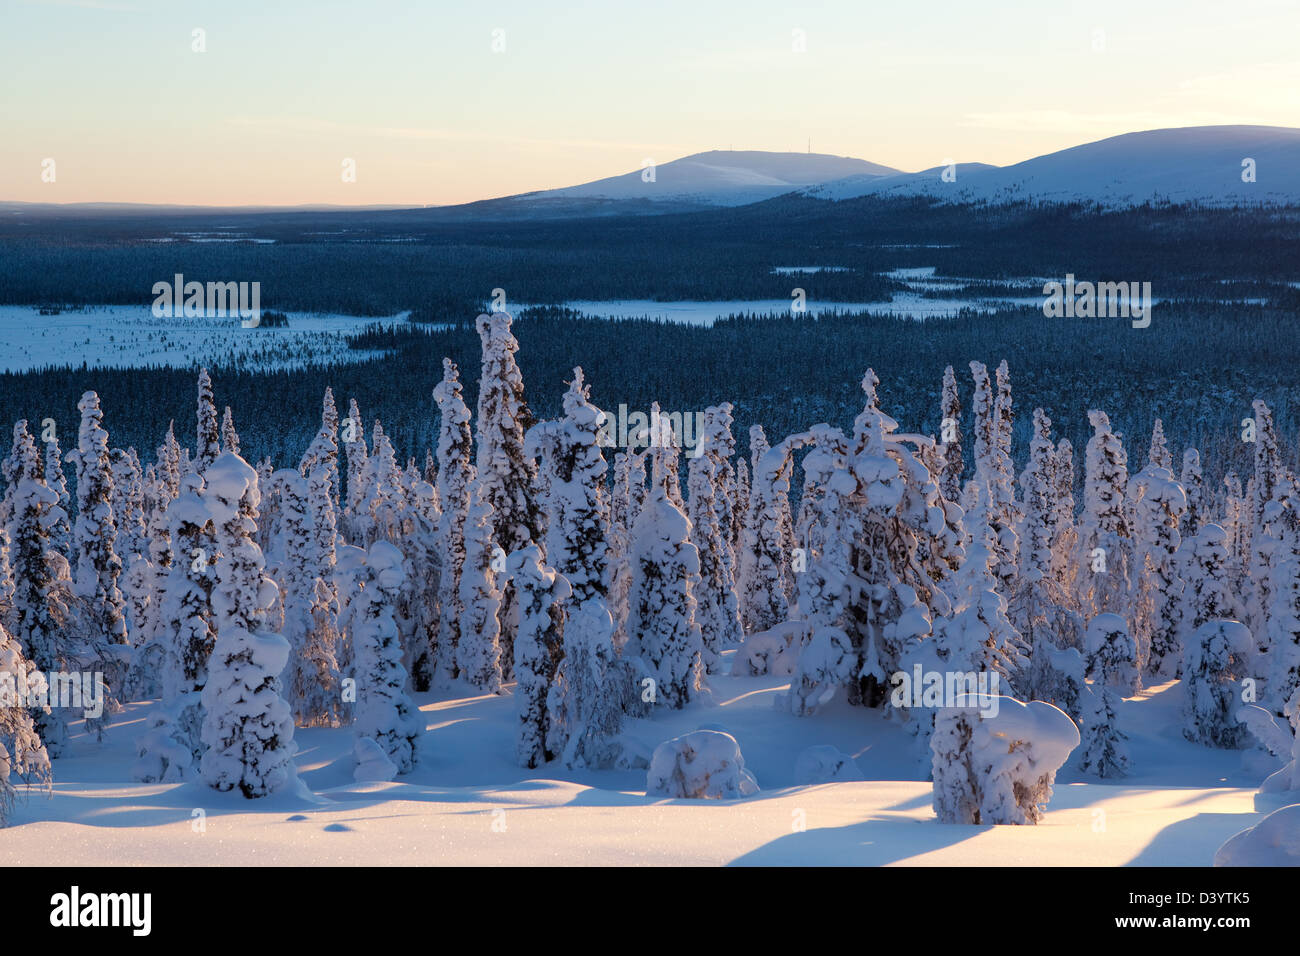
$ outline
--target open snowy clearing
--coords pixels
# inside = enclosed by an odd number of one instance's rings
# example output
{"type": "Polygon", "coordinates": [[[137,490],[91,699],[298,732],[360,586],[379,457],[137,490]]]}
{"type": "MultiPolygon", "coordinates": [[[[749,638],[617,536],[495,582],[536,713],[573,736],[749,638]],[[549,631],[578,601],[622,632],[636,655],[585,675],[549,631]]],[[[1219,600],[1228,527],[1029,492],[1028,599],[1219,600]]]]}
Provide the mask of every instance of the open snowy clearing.
{"type": "Polygon", "coordinates": [[[0,306],[0,371],[19,372],[50,366],[129,368],[155,366],[187,368],[196,365],[216,366],[234,363],[248,369],[263,370],[342,361],[359,361],[376,353],[348,349],[346,337],[371,326],[405,322],[405,312],[389,318],[288,313],[290,328],[243,328],[239,317],[155,317],[150,306],[93,306],[56,315],[41,315],[35,306],[0,306]]]}
{"type": "Polygon", "coordinates": [[[0,833],[0,863],[7,865],[271,864],[550,865],[1210,865],[1217,847],[1286,801],[1255,796],[1256,786],[1277,763],[1262,754],[1209,750],[1181,739],[1181,686],[1168,683],[1122,703],[1120,721],[1133,749],[1134,773],[1122,781],[1102,783],[1064,767],[1044,821],[1035,827],[939,825],[931,808],[931,788],[913,739],[894,722],[836,701],[816,716],[798,719],[772,706],[786,686],[779,677],[714,678],[713,703],[701,702],[651,720],[629,721],[628,732],[649,746],[700,726],[724,728],[735,736],[761,791],[741,801],[672,800],[645,797],[645,771],[567,772],[556,763],[530,773],[513,765],[514,703],[509,693],[496,697],[460,693],[418,696],[427,728],[416,771],[392,784],[354,784],[350,729],[297,730],[299,779],[311,791],[250,801],[196,784],[142,785],[126,781],[135,739],[152,704],[136,705],[119,715],[102,746],[76,735],[67,757],[56,760],[54,794],[20,796],[11,826],[0,833]],[[804,747],[827,743],[853,756],[865,781],[795,786],[794,762],[804,747]]]}

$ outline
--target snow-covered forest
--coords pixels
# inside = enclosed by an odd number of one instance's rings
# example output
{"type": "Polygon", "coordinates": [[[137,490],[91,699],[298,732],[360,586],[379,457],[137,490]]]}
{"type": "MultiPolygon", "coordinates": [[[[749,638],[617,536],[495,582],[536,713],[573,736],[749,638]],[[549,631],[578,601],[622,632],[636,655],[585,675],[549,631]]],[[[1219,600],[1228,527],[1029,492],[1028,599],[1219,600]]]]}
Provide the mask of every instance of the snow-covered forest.
{"type": "MultiPolygon", "coordinates": [[[[1056,772],[1071,758],[1089,778],[1111,780],[1139,771],[1116,713],[1145,689],[1177,682],[1185,740],[1210,750],[1267,749],[1277,763],[1264,791],[1300,791],[1300,479],[1285,466],[1269,407],[1259,400],[1234,439],[1249,444],[1254,469],[1212,485],[1198,449],[1169,447],[1159,420],[1142,446],[1125,448],[1103,409],[1091,410],[1086,448],[1056,437],[1043,409],[1015,409],[1009,365],[943,368],[939,435],[914,433],[880,409],[875,372],[865,370],[852,430],[811,422],[794,435],[766,434],[762,422],[735,422],[730,403],[682,414],[651,409],[641,426],[621,433],[592,401],[581,367],[563,384],[562,416],[539,422],[529,410],[509,313],[489,312],[475,322],[481,345],[477,409],[467,407],[461,369],[447,358],[429,403],[437,448],[398,448],[357,403],[324,387],[316,436],[293,462],[242,458],[237,397],[215,396],[206,370],[198,374],[195,421],[175,422],[152,452],[115,447],[96,392],[81,395],[77,436],[59,436],[53,420],[14,423],[0,512],[0,654],[6,695],[0,710],[0,810],[20,792],[55,782],[72,732],[98,740],[134,706],[134,761],[116,777],[151,784],[194,784],[251,798],[307,791],[295,764],[300,729],[347,735],[356,782],[400,781],[438,742],[414,697],[451,690],[512,698],[512,759],[521,768],[644,772],[647,796],[741,798],[762,785],[744,765],[743,741],[715,726],[648,741],[643,730],[663,714],[711,705],[718,682],[769,676],[787,682],[770,719],[792,721],[845,705],[909,745],[930,764],[936,818],[945,823],[1037,823],[1050,803],[1056,772]],[[1033,420],[1028,451],[1011,448],[1016,415],[1033,420]],[[971,408],[960,403],[958,377],[974,385],[971,408]],[[748,433],[749,458],[736,455],[739,432],[748,433]]],[[[852,758],[829,746],[801,753],[800,783],[860,779],[852,758]]]]}

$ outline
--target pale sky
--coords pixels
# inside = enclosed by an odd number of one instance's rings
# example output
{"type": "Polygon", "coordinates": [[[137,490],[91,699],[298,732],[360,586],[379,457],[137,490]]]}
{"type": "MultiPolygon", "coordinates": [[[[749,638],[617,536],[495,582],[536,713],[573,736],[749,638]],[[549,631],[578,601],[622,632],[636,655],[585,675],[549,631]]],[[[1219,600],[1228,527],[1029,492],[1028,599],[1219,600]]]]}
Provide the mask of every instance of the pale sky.
{"type": "Polygon", "coordinates": [[[1172,126],[1243,123],[1300,127],[1300,0],[1092,0],[1088,2],[932,0],[823,0],[813,3],[677,0],[564,2],[252,0],[0,0],[0,200],[253,204],[446,204],[574,184],[717,148],[812,151],[860,158],[907,170],[972,160],[1002,165],[1122,132],[1172,126]],[[355,160],[355,182],[343,182],[343,160],[355,160]],[[198,28],[207,52],[194,52],[198,28]]]}

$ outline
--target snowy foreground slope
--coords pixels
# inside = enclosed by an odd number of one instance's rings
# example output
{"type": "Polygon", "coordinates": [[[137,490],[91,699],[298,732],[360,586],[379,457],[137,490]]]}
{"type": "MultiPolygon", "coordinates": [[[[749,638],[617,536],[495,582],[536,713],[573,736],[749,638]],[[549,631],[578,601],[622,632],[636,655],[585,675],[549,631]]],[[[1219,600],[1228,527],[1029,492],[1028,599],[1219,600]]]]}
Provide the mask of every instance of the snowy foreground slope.
{"type": "Polygon", "coordinates": [[[554,763],[529,773],[511,762],[515,704],[510,696],[477,696],[466,690],[417,697],[427,729],[416,770],[397,784],[353,784],[350,729],[297,729],[299,774],[308,791],[251,801],[196,784],[142,785],[125,781],[134,739],[154,704],[136,705],[117,717],[102,746],[78,733],[67,757],[56,760],[54,796],[20,796],[10,827],[0,833],[0,865],[277,864],[304,865],[745,865],[1210,865],[1218,847],[1286,801],[1256,796],[1256,787],[1276,763],[1256,753],[1213,750],[1186,742],[1180,732],[1181,685],[1162,684],[1121,704],[1120,725],[1130,738],[1135,772],[1117,783],[1098,784],[1066,764],[1043,822],[1036,827],[939,825],[931,808],[931,788],[912,738],[880,714],[836,702],[814,717],[798,718],[773,710],[773,700],[787,688],[779,677],[713,677],[713,700],[629,724],[628,731],[649,746],[697,727],[722,727],[734,735],[761,790],[749,798],[725,801],[646,798],[645,771],[571,772],[554,763]],[[801,750],[826,743],[853,756],[864,781],[796,786],[794,766],[801,750]]]}

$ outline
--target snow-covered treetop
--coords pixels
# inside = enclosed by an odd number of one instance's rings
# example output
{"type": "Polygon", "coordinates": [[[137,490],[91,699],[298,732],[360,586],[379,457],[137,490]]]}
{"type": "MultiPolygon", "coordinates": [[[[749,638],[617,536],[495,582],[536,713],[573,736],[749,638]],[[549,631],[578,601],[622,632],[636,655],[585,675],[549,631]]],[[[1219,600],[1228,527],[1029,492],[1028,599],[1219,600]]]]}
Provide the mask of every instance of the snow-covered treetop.
{"type": "MultiPolygon", "coordinates": [[[[206,487],[205,499],[215,524],[220,527],[230,524],[240,513],[242,500],[255,509],[260,502],[260,493],[257,486],[257,474],[254,468],[239,456],[232,453],[222,453],[204,472],[206,487]]],[[[256,529],[251,527],[246,530],[250,533],[256,529]]]]}
{"type": "Polygon", "coordinates": [[[886,437],[897,430],[898,423],[880,410],[877,392],[879,381],[873,370],[869,368],[865,373],[861,384],[866,397],[863,411],[856,417],[854,425],[854,437],[859,450],[874,454],[884,454],[886,437]]]}

